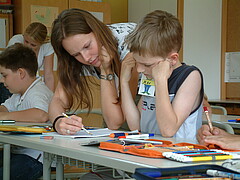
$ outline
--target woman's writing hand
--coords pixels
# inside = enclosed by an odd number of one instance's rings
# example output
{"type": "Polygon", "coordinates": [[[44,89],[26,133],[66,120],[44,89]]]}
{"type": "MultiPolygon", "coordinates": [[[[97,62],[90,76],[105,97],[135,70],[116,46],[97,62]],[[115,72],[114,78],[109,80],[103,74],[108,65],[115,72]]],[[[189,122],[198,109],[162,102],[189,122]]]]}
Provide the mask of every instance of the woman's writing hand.
{"type": "Polygon", "coordinates": [[[58,133],[64,135],[72,135],[81,130],[83,125],[82,122],[82,118],[75,115],[71,115],[73,116],[70,116],[70,118],[64,117],[60,119],[56,122],[55,127],[58,133]]]}

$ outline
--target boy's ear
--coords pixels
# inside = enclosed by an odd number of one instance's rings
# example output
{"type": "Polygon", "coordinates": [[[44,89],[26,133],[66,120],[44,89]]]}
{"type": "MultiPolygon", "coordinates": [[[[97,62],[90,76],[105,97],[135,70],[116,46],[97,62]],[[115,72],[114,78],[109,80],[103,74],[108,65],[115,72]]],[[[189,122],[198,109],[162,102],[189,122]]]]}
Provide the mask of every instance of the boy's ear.
{"type": "Polygon", "coordinates": [[[24,78],[26,75],[26,70],[22,68],[19,68],[18,71],[19,74],[21,79],[25,79],[24,78]]]}
{"type": "Polygon", "coordinates": [[[171,58],[172,66],[174,66],[179,60],[179,54],[177,53],[172,53],[169,58],[170,60],[171,58]]]}

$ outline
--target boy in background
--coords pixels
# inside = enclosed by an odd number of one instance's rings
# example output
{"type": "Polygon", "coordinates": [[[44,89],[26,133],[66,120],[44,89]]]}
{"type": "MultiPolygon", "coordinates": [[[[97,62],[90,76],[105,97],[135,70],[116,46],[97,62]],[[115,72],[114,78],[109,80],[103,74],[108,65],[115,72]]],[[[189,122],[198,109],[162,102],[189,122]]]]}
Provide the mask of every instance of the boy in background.
{"type": "Polygon", "coordinates": [[[200,70],[194,66],[190,66],[180,62],[178,53],[182,44],[182,28],[178,19],[165,11],[157,10],[146,15],[144,19],[140,22],[133,32],[127,37],[126,42],[130,50],[133,54],[133,59],[130,58],[123,61],[121,70],[121,85],[122,109],[130,129],[133,130],[139,129],[142,133],[153,133],[162,135],[164,137],[171,137],[192,139],[196,139],[196,134],[202,123],[202,104],[204,92],[203,89],[203,79],[200,70]],[[139,91],[142,95],[137,107],[134,102],[130,92],[129,82],[133,66],[137,66],[137,71],[143,74],[139,89],[139,91]],[[148,91],[148,94],[142,93],[146,84],[151,86],[148,91]]]}
{"type": "MultiPolygon", "coordinates": [[[[53,95],[52,91],[42,82],[40,78],[36,78],[38,66],[36,54],[31,49],[27,47],[17,43],[9,47],[3,51],[0,55],[0,72],[2,76],[1,81],[5,86],[13,95],[3,103],[1,104],[0,109],[0,120],[10,120],[39,123],[48,121],[48,106],[50,102],[53,95]]],[[[42,152],[34,150],[21,147],[13,147],[11,153],[11,165],[10,169],[11,175],[11,179],[36,179],[42,176],[42,152]]],[[[0,171],[0,179],[2,179],[3,172],[3,168],[1,166],[0,171]]],[[[1,161],[4,158],[0,157],[1,161]]]]}

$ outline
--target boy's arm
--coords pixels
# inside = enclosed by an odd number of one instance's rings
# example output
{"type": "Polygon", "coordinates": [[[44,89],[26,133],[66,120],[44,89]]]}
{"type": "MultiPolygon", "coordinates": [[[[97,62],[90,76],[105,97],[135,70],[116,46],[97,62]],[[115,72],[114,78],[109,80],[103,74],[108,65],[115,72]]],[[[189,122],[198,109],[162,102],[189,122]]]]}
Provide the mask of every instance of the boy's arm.
{"type": "Polygon", "coordinates": [[[5,106],[1,105],[0,108],[0,112],[8,112],[8,110],[5,106]]]}
{"type": "Polygon", "coordinates": [[[132,130],[140,130],[140,113],[134,101],[130,88],[129,82],[131,78],[131,74],[133,69],[135,66],[135,60],[131,57],[133,56],[129,56],[127,59],[126,57],[122,63],[120,80],[121,90],[121,101],[122,109],[124,116],[124,117],[126,120],[131,131],[132,130]]]}
{"type": "MultiPolygon", "coordinates": [[[[168,89],[168,76],[157,74],[159,75],[155,77],[162,77],[155,80],[156,90],[156,116],[158,124],[161,134],[165,137],[172,137],[177,132],[179,128],[182,124],[187,118],[194,109],[198,106],[199,102],[203,102],[200,98],[201,80],[201,74],[197,71],[192,71],[186,79],[179,89],[171,105],[168,89]]],[[[162,63],[167,63],[166,61],[162,63]]]]}
{"type": "Polygon", "coordinates": [[[40,109],[35,108],[31,108],[31,109],[19,111],[9,112],[0,112],[0,119],[3,120],[14,120],[20,122],[35,122],[42,123],[48,121],[48,113],[40,109]]]}

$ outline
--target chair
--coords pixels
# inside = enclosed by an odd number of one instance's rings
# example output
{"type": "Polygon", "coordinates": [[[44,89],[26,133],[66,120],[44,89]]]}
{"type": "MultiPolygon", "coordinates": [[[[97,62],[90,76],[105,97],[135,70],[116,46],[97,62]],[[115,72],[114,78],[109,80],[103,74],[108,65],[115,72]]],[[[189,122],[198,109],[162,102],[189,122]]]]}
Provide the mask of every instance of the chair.
{"type": "MultiPolygon", "coordinates": [[[[216,127],[220,128],[231,134],[234,134],[234,131],[232,127],[228,124],[214,121],[212,121],[212,125],[216,127]]],[[[205,120],[204,119],[202,124],[207,124],[209,123],[205,120]]]]}
{"type": "Polygon", "coordinates": [[[227,115],[227,111],[225,107],[222,106],[212,105],[211,106],[213,114],[220,114],[227,115]]]}

